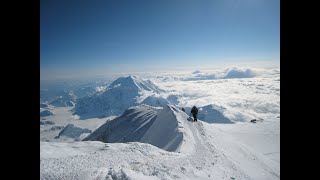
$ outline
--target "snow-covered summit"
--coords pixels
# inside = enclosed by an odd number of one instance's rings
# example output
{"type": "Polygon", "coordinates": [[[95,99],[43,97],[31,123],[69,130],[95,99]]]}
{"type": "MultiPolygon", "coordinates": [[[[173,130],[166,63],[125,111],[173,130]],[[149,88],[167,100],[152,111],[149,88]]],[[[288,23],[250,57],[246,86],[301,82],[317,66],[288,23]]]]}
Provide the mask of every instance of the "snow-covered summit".
{"type": "Polygon", "coordinates": [[[194,145],[194,139],[191,134],[190,126],[193,122],[189,122],[187,114],[172,105],[167,105],[162,109],[156,109],[146,106],[139,106],[131,107],[127,110],[119,117],[106,123],[99,128],[83,140],[85,141],[89,140],[113,143],[120,142],[141,142],[148,143],[168,151],[191,151],[194,145]]]}
{"type": "Polygon", "coordinates": [[[153,91],[157,93],[162,92],[163,90],[156,86],[152,81],[148,80],[143,80],[143,79],[139,77],[134,75],[132,75],[125,77],[121,77],[112,82],[108,87],[108,89],[116,89],[114,88],[121,89],[128,89],[136,91],[144,91],[142,90],[149,91],[153,91]]]}
{"type": "Polygon", "coordinates": [[[146,91],[151,95],[155,93],[163,92],[163,90],[158,87],[152,82],[148,80],[144,80],[139,77],[135,76],[129,76],[127,77],[121,77],[111,83],[104,92],[94,94],[96,95],[81,98],[79,99],[74,109],[75,113],[73,114],[79,115],[81,119],[85,119],[95,117],[101,117],[113,115],[120,115],[128,108],[139,104],[137,98],[141,97],[146,91]]]}

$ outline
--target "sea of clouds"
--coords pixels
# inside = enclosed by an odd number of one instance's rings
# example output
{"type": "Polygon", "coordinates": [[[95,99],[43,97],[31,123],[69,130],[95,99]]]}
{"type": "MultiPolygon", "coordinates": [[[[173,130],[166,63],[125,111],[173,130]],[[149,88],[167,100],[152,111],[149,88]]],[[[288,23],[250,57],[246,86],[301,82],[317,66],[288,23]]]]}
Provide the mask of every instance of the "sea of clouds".
{"type": "Polygon", "coordinates": [[[219,69],[212,71],[205,71],[195,70],[190,72],[180,73],[174,73],[158,74],[154,77],[148,77],[159,86],[167,91],[158,95],[163,98],[172,99],[176,101],[180,107],[191,107],[194,105],[201,107],[211,104],[225,108],[224,115],[228,118],[234,121],[247,121],[258,118],[269,119],[277,119],[280,115],[280,68],[264,68],[236,67],[234,68],[219,69]]]}

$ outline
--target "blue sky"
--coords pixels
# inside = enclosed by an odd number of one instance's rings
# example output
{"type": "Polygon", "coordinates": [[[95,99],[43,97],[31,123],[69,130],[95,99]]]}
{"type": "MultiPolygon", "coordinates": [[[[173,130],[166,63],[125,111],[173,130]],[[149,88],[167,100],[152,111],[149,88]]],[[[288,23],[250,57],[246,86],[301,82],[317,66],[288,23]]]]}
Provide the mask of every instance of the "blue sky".
{"type": "Polygon", "coordinates": [[[143,0],[94,0],[90,1],[76,0],[40,0],[40,59],[42,72],[52,72],[51,75],[61,75],[68,71],[81,72],[87,69],[105,71],[116,71],[145,70],[154,67],[167,68],[181,66],[207,66],[228,62],[235,63],[243,61],[268,61],[274,60],[279,61],[280,47],[280,0],[143,0]]]}

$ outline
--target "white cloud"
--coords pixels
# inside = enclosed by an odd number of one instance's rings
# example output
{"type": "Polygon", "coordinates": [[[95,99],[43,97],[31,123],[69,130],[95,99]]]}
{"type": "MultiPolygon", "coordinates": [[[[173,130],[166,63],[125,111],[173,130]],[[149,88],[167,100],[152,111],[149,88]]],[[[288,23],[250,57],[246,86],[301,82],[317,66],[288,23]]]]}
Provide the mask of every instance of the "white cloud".
{"type": "Polygon", "coordinates": [[[250,68],[242,69],[237,68],[233,68],[231,69],[227,69],[225,72],[225,74],[223,78],[251,78],[256,76],[256,75],[253,70],[249,69],[250,68]]]}
{"type": "MultiPolygon", "coordinates": [[[[234,68],[218,69],[204,71],[196,70],[191,73],[179,73],[175,74],[173,73],[171,74],[165,73],[161,75],[159,74],[161,73],[157,73],[156,79],[160,79],[163,81],[189,81],[208,80],[223,79],[244,78],[251,78],[256,77],[263,74],[262,72],[266,72],[266,70],[264,69],[254,68],[236,67],[232,67],[234,68]]],[[[275,72],[267,72],[269,74],[275,74],[275,72]]]]}
{"type": "Polygon", "coordinates": [[[158,74],[158,77],[151,79],[162,88],[169,91],[161,95],[163,97],[170,97],[171,99],[175,99],[179,106],[184,107],[191,107],[194,105],[200,107],[212,104],[226,108],[226,109],[223,113],[228,118],[235,121],[248,121],[255,118],[272,119],[280,115],[280,71],[278,68],[274,69],[252,68],[240,68],[235,68],[219,69],[212,72],[208,71],[206,72],[202,71],[195,74],[190,73],[190,71],[183,74],[168,74],[162,75],[158,74]]]}
{"type": "Polygon", "coordinates": [[[192,72],[192,74],[197,74],[202,72],[198,70],[194,70],[196,71],[192,72]]]}

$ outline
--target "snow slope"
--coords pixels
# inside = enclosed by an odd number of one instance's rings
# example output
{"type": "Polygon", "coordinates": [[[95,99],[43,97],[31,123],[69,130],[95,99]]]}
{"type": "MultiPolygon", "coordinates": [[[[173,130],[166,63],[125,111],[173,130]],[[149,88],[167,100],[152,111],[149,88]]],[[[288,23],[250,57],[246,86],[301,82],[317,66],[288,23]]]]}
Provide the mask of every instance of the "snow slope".
{"type": "MultiPolygon", "coordinates": [[[[118,143],[104,143],[96,141],[88,141],[67,143],[55,142],[40,142],[41,148],[40,175],[42,179],[280,179],[280,171],[279,164],[273,160],[268,156],[240,141],[236,142],[235,138],[219,127],[201,121],[195,122],[188,121],[188,116],[183,112],[174,106],[169,105],[159,112],[156,119],[142,138],[141,141],[152,143],[157,146],[138,142],[118,143]],[[165,152],[163,149],[170,150],[165,152]]],[[[230,126],[233,124],[223,124],[230,126]]]]}
{"type": "Polygon", "coordinates": [[[238,170],[233,163],[229,161],[222,155],[218,153],[214,147],[210,143],[201,137],[202,125],[186,121],[189,127],[193,127],[191,131],[193,138],[195,139],[194,150],[187,153],[179,152],[168,152],[151,145],[136,142],[124,143],[104,143],[95,141],[72,143],[41,142],[41,152],[40,173],[41,179],[51,178],[58,179],[213,179],[228,179],[232,178],[239,179],[250,179],[250,177],[243,172],[238,170]]]}
{"type": "Polygon", "coordinates": [[[254,179],[261,179],[265,180],[272,179],[280,179],[280,136],[277,122],[265,121],[258,124],[245,123],[229,124],[216,124],[216,126],[209,125],[205,127],[206,132],[212,136],[212,140],[223,154],[229,159],[240,169],[254,179]]]}
{"type": "Polygon", "coordinates": [[[192,151],[194,143],[194,137],[192,136],[190,128],[187,121],[188,116],[183,112],[176,107],[172,105],[167,105],[159,112],[156,120],[155,121],[146,133],[141,140],[141,142],[148,143],[168,151],[182,152],[187,151],[192,151]]]}
{"type": "Polygon", "coordinates": [[[156,119],[157,115],[157,110],[150,107],[144,106],[134,106],[136,107],[131,107],[126,110],[122,115],[112,120],[107,122],[101,126],[95,131],[83,140],[86,141],[98,141],[114,143],[117,142],[125,142],[140,141],[143,136],[156,119]]]}
{"type": "Polygon", "coordinates": [[[119,142],[142,142],[151,144],[165,150],[178,152],[183,151],[191,151],[193,148],[194,140],[190,128],[187,123],[188,116],[176,107],[172,105],[166,105],[162,110],[157,110],[150,107],[140,106],[131,107],[127,110],[119,117],[107,122],[87,137],[83,141],[92,140],[112,143],[119,142]]]}
{"type": "Polygon", "coordinates": [[[119,78],[110,84],[105,91],[97,93],[92,96],[90,96],[78,99],[78,100],[74,109],[74,114],[80,116],[80,119],[86,119],[94,117],[103,117],[113,115],[117,116],[122,114],[126,109],[132,106],[138,105],[140,103],[136,100],[146,92],[151,95],[154,93],[164,92],[149,80],[144,80],[136,76],[128,76],[119,78]]]}

